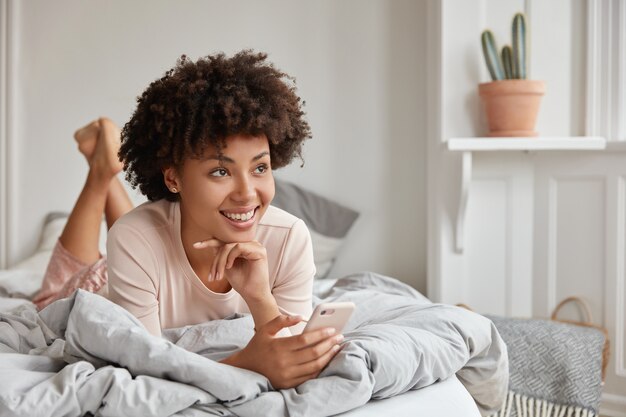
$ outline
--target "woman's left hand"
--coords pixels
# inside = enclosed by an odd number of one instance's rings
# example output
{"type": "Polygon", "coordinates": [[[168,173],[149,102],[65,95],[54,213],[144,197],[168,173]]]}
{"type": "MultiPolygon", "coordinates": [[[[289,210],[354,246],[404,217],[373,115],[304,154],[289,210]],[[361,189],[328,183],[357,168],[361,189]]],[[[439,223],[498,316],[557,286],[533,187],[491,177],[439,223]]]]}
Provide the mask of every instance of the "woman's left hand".
{"type": "Polygon", "coordinates": [[[209,247],[215,248],[215,255],[208,281],[218,280],[223,278],[227,279],[231,286],[247,301],[256,299],[271,294],[268,269],[267,254],[265,247],[257,241],[233,243],[225,243],[217,239],[208,240],[194,243],[194,247],[198,249],[209,247]]]}

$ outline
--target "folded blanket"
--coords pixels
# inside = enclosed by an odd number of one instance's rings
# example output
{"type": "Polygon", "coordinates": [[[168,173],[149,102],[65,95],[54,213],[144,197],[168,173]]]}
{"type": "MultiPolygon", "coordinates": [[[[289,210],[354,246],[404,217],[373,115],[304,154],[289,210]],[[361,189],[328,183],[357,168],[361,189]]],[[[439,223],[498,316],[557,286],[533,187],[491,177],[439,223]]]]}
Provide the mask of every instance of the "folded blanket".
{"type": "Polygon", "coordinates": [[[247,315],[164,331],[164,339],[151,336],[132,315],[100,296],[79,290],[72,297],[54,302],[38,314],[32,306],[24,306],[0,317],[0,415],[29,416],[76,416],[91,413],[104,416],[135,415],[309,416],[337,414],[364,404],[371,398],[380,399],[429,385],[456,373],[485,414],[500,406],[507,392],[508,368],[506,348],[490,320],[463,309],[432,303],[411,288],[390,278],[363,272],[339,280],[322,301],[354,301],[357,308],[345,331],[345,346],[318,378],[291,389],[274,391],[266,378],[256,373],[222,364],[218,360],[243,347],[253,335],[253,320],[247,315]]]}
{"type": "Polygon", "coordinates": [[[510,363],[510,382],[508,398],[497,417],[527,417],[531,416],[554,417],[569,415],[592,417],[599,415],[602,387],[602,354],[605,342],[605,335],[598,329],[553,321],[537,319],[525,319],[488,316],[495,324],[507,345],[510,363]]]}

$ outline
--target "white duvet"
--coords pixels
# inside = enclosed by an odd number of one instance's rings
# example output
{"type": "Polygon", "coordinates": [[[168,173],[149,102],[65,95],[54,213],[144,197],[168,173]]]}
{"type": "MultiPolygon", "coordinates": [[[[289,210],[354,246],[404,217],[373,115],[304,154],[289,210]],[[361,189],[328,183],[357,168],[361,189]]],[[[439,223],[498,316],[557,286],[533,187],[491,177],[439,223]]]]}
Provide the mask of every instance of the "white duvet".
{"type": "Polygon", "coordinates": [[[243,347],[252,336],[253,322],[248,315],[165,331],[163,339],[151,336],[132,315],[98,295],[80,291],[72,297],[54,303],[38,314],[30,303],[0,317],[0,415],[31,416],[112,415],[155,415],[325,416],[347,411],[364,404],[372,398],[380,399],[427,386],[456,374],[484,414],[499,407],[507,390],[508,372],[506,348],[492,323],[484,317],[459,308],[432,303],[411,288],[393,279],[369,273],[360,273],[341,279],[326,293],[323,301],[353,301],[358,306],[345,332],[345,346],[319,377],[294,389],[275,391],[262,375],[221,364],[216,361],[243,347]]]}

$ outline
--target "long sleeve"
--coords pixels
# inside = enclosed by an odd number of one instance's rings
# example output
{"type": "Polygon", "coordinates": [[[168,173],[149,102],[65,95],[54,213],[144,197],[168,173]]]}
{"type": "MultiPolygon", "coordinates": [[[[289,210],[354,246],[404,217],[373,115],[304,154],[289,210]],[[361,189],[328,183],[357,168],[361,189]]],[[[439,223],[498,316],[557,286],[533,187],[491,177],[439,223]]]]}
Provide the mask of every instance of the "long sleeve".
{"type": "Polygon", "coordinates": [[[132,228],[122,224],[115,224],[109,232],[107,243],[109,299],[127,310],[141,321],[145,328],[154,335],[161,336],[161,327],[159,317],[159,303],[157,298],[158,290],[158,265],[157,258],[147,240],[132,228]]]}

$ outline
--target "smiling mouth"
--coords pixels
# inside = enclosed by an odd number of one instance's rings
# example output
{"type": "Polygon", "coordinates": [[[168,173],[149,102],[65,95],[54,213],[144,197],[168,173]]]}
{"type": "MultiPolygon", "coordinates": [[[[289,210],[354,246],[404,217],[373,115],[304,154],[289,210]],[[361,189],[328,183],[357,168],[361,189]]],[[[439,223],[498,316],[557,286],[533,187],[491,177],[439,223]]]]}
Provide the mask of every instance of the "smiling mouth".
{"type": "Polygon", "coordinates": [[[241,213],[235,213],[223,211],[220,211],[221,214],[228,219],[232,221],[237,222],[244,223],[254,218],[255,214],[259,207],[255,207],[255,208],[247,212],[241,213]]]}

